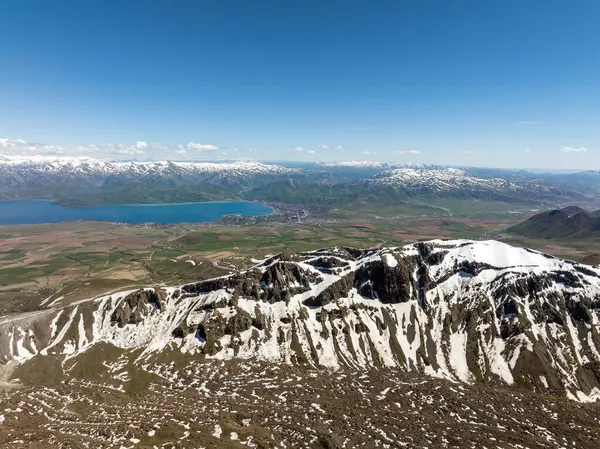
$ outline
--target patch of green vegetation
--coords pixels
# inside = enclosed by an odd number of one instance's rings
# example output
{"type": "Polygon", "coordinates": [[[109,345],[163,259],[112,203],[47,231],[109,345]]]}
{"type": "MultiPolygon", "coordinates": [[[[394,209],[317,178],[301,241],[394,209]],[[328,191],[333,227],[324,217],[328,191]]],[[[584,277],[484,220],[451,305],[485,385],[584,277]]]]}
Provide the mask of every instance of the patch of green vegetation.
{"type": "Polygon", "coordinates": [[[176,247],[187,248],[193,248],[199,251],[216,250],[220,250],[224,248],[229,248],[236,245],[232,245],[233,236],[230,235],[232,240],[222,240],[218,238],[221,234],[210,231],[203,231],[196,231],[188,233],[172,242],[171,244],[176,247]]]}
{"type": "Polygon", "coordinates": [[[4,252],[0,252],[0,261],[6,262],[11,261],[16,261],[22,259],[27,253],[27,252],[23,250],[12,249],[4,252]]]}
{"type": "Polygon", "coordinates": [[[106,260],[107,256],[105,253],[91,252],[74,252],[64,256],[73,261],[82,262],[88,262],[86,263],[102,260],[106,260]]]}
{"type": "Polygon", "coordinates": [[[130,184],[130,185],[99,189],[91,188],[71,190],[63,188],[49,194],[57,203],[66,206],[84,206],[114,204],[156,204],[215,201],[231,199],[235,196],[237,189],[226,185],[217,187],[193,185],[177,186],[160,185],[130,184]],[[77,191],[77,196],[70,196],[73,191],[77,191]]]}
{"type": "Polygon", "coordinates": [[[319,183],[311,182],[309,183],[298,181],[289,180],[289,181],[276,182],[254,189],[247,194],[247,198],[257,201],[270,201],[291,204],[320,205],[328,205],[339,204],[343,202],[350,202],[357,199],[363,189],[359,186],[346,183],[333,183],[325,182],[319,183]]]}
{"type": "Polygon", "coordinates": [[[152,257],[155,258],[162,258],[175,259],[180,256],[186,253],[184,252],[179,250],[173,249],[161,249],[163,250],[158,250],[154,252],[152,257]]]}
{"type": "Polygon", "coordinates": [[[484,218],[492,218],[501,217],[506,218],[507,215],[511,213],[519,215],[521,214],[530,215],[531,205],[510,203],[499,201],[469,200],[455,199],[448,199],[446,200],[436,200],[428,201],[428,205],[442,210],[447,209],[454,216],[463,217],[484,218]]]}
{"type": "Polygon", "coordinates": [[[239,247],[238,243],[231,240],[225,240],[206,238],[198,243],[189,247],[189,249],[198,252],[209,252],[230,250],[234,247],[239,247]]]}
{"type": "Polygon", "coordinates": [[[110,252],[107,258],[107,263],[112,264],[117,262],[124,258],[125,254],[126,253],[120,252],[110,252]]]}
{"type": "Polygon", "coordinates": [[[18,279],[29,272],[30,268],[24,267],[14,267],[10,268],[0,269],[0,285],[8,285],[9,281],[18,279]]]}
{"type": "Polygon", "coordinates": [[[426,216],[448,215],[446,211],[426,205],[408,203],[404,201],[382,204],[376,203],[368,204],[364,204],[359,207],[353,206],[343,206],[335,208],[334,211],[349,219],[372,219],[375,217],[380,217],[384,218],[426,216]]]}
{"type": "Polygon", "coordinates": [[[106,260],[110,263],[121,263],[126,264],[146,259],[151,253],[147,251],[137,251],[130,250],[126,251],[110,251],[106,260]]]}
{"type": "Polygon", "coordinates": [[[194,265],[183,261],[174,262],[169,260],[154,260],[143,263],[144,267],[148,272],[150,283],[180,283],[191,282],[202,279],[206,279],[223,275],[229,272],[225,270],[217,267],[212,264],[205,261],[201,264],[194,265]]]}
{"type": "Polygon", "coordinates": [[[31,280],[33,278],[47,276],[55,273],[59,270],[71,266],[74,262],[62,257],[58,257],[42,264],[32,266],[5,268],[0,270],[0,285],[9,285],[31,280]]]}

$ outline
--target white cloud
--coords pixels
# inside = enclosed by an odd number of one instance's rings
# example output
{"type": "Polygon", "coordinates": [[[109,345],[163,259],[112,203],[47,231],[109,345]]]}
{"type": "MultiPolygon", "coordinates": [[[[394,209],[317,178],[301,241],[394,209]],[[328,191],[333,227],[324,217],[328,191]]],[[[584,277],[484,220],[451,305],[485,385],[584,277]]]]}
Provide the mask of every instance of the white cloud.
{"type": "Polygon", "coordinates": [[[107,143],[80,145],[68,151],[71,154],[78,156],[82,155],[103,158],[112,155],[138,155],[165,150],[169,148],[163,144],[155,143],[149,143],[142,141],[138,141],[131,145],[120,143],[107,143]]]}
{"type": "Polygon", "coordinates": [[[525,153],[531,153],[532,151],[531,149],[527,148],[523,150],[525,153]]]}
{"type": "Polygon", "coordinates": [[[51,145],[40,143],[30,143],[23,139],[0,138],[0,149],[3,154],[10,155],[61,155],[65,154],[65,148],[55,145],[51,145]]]}
{"type": "Polygon", "coordinates": [[[148,148],[154,151],[162,151],[169,150],[173,147],[162,143],[157,143],[153,142],[148,144],[148,148]]]}
{"type": "Polygon", "coordinates": [[[112,148],[112,145],[108,144],[90,144],[86,145],[81,145],[76,147],[75,150],[76,151],[80,154],[85,154],[85,155],[101,151],[104,149],[108,148],[112,148]]]}
{"type": "Polygon", "coordinates": [[[207,151],[215,151],[219,149],[219,147],[211,144],[203,144],[191,142],[187,144],[187,148],[188,150],[207,151]]]}
{"type": "Polygon", "coordinates": [[[542,124],[542,122],[536,121],[519,121],[518,124],[521,125],[535,125],[542,124]]]}
{"type": "Polygon", "coordinates": [[[315,151],[301,147],[296,147],[293,149],[289,151],[300,153],[313,154],[315,154],[315,151]]]}
{"type": "Polygon", "coordinates": [[[0,138],[0,148],[11,148],[20,146],[27,145],[26,141],[22,139],[18,139],[0,138]]]}
{"type": "Polygon", "coordinates": [[[0,154],[7,156],[31,156],[35,155],[50,156],[91,157],[101,159],[114,159],[144,157],[145,160],[153,160],[169,158],[174,152],[179,155],[184,155],[188,153],[183,145],[176,146],[159,143],[148,142],[139,140],[132,144],[120,143],[96,143],[67,147],[52,145],[41,143],[30,143],[23,139],[0,138],[0,154]]]}
{"type": "Polygon", "coordinates": [[[580,148],[565,146],[560,151],[564,153],[583,153],[587,152],[587,148],[583,147],[578,147],[580,148]]]}
{"type": "Polygon", "coordinates": [[[327,150],[332,150],[334,149],[339,151],[344,152],[345,149],[344,146],[337,144],[339,145],[333,145],[321,144],[317,146],[319,147],[319,148],[327,150]]]}
{"type": "Polygon", "coordinates": [[[141,141],[137,141],[132,145],[121,143],[105,143],[81,145],[73,148],[68,151],[71,155],[79,156],[83,155],[100,158],[110,157],[112,155],[136,155],[149,154],[156,155],[163,153],[165,157],[169,152],[174,151],[179,154],[184,154],[180,151],[186,149],[180,145],[174,147],[159,143],[141,141]]]}
{"type": "Polygon", "coordinates": [[[146,142],[139,141],[132,145],[128,146],[123,144],[116,144],[112,152],[113,154],[130,155],[134,155],[145,154],[147,149],[150,148],[146,142]]]}
{"type": "Polygon", "coordinates": [[[360,154],[367,155],[376,155],[376,152],[372,151],[364,151],[360,154]]]}
{"type": "Polygon", "coordinates": [[[421,154],[421,151],[417,150],[396,150],[392,152],[395,154],[421,154]]]}
{"type": "Polygon", "coordinates": [[[485,155],[489,152],[485,151],[473,151],[467,150],[462,152],[463,154],[476,155],[485,155]]]}

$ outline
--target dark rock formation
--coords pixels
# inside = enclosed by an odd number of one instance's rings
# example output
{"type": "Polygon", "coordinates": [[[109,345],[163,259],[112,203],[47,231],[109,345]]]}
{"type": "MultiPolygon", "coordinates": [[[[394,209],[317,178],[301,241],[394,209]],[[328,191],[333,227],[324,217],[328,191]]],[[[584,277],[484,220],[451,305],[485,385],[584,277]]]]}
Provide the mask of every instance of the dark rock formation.
{"type": "Polygon", "coordinates": [[[340,298],[347,296],[354,285],[354,273],[345,276],[328,287],[316,297],[311,297],[304,301],[304,304],[311,307],[321,307],[330,303],[340,298]]]}
{"type": "Polygon", "coordinates": [[[160,289],[144,289],[130,294],[122,301],[117,309],[113,313],[111,317],[111,323],[123,327],[128,324],[136,324],[142,322],[144,317],[156,310],[160,312],[164,311],[166,295],[164,291],[160,289]]]}
{"type": "Polygon", "coordinates": [[[355,273],[355,285],[362,286],[368,282],[372,282],[374,292],[381,302],[391,304],[405,302],[412,299],[410,294],[411,288],[411,266],[402,258],[395,267],[391,267],[386,263],[382,261],[375,261],[364,265],[355,273]]]}

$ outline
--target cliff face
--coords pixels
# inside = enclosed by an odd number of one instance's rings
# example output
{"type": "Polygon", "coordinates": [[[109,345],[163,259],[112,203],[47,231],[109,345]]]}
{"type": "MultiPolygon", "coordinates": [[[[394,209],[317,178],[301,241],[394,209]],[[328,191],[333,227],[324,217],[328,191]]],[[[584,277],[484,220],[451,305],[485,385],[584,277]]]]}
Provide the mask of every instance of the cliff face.
{"type": "Polygon", "coordinates": [[[280,255],[264,261],[247,272],[177,287],[150,289],[120,293],[23,320],[4,323],[0,342],[5,359],[25,360],[39,353],[75,356],[101,341],[121,348],[142,350],[140,358],[146,358],[168,347],[212,359],[248,359],[339,368],[397,367],[403,370],[470,383],[481,382],[517,384],[583,400],[600,398],[600,270],[492,241],[432,241],[403,247],[366,250],[335,248],[306,253],[280,255]]]}

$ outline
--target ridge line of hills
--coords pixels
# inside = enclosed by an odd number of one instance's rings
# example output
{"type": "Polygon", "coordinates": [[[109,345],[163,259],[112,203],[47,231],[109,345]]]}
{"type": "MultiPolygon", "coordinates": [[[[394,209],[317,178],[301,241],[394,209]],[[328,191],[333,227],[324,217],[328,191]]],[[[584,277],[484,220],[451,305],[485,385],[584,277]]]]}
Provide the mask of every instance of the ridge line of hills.
{"type": "Polygon", "coordinates": [[[13,158],[0,158],[0,199],[39,198],[70,205],[112,204],[121,202],[138,203],[210,201],[237,199],[310,205],[340,205],[361,202],[390,204],[418,199],[448,199],[494,201],[523,204],[548,205],[594,201],[600,193],[593,183],[582,183],[580,178],[590,178],[584,175],[544,175],[506,170],[459,168],[417,164],[367,163],[326,163],[283,166],[256,162],[209,163],[205,162],[109,162],[86,158],[13,158]]]}
{"type": "Polygon", "coordinates": [[[589,212],[577,206],[570,206],[560,209],[555,209],[539,213],[531,217],[523,222],[508,228],[508,232],[531,238],[556,239],[579,239],[600,238],[600,210],[589,212]]]}

